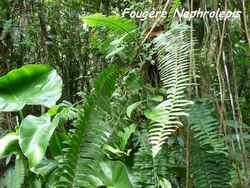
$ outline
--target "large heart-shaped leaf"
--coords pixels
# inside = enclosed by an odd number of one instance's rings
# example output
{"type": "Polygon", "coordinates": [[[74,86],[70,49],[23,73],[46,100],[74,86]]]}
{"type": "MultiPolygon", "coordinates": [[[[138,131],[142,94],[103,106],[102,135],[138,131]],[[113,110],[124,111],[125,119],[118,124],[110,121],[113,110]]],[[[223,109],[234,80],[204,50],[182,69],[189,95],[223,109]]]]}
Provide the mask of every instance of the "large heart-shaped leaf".
{"type": "Polygon", "coordinates": [[[61,77],[57,74],[56,70],[52,69],[49,65],[41,64],[30,64],[22,67],[9,72],[9,73],[2,77],[0,77],[0,111],[8,112],[21,110],[26,104],[31,105],[43,105],[47,107],[53,106],[61,96],[62,90],[62,81],[61,77]]]}
{"type": "Polygon", "coordinates": [[[104,161],[106,162],[102,162],[99,164],[100,168],[99,170],[98,176],[103,183],[103,186],[105,186],[109,188],[133,188],[132,184],[131,184],[129,179],[128,174],[126,167],[122,162],[116,161],[104,161]]]}
{"type": "Polygon", "coordinates": [[[53,133],[58,124],[59,119],[58,118],[54,119],[51,123],[50,115],[46,114],[40,117],[36,117],[31,115],[27,116],[21,123],[20,127],[19,144],[24,155],[28,158],[30,167],[31,168],[35,166],[40,163],[44,156],[50,140],[53,133]]]}

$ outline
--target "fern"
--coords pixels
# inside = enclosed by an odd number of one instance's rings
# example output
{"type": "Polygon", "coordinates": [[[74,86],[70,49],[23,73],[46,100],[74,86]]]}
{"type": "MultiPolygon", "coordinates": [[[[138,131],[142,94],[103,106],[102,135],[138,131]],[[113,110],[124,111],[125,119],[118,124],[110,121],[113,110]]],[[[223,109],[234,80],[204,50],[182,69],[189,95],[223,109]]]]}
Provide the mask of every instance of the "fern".
{"type": "Polygon", "coordinates": [[[24,183],[25,171],[24,161],[22,156],[21,155],[17,155],[16,157],[15,166],[15,174],[14,178],[15,176],[14,187],[12,188],[21,188],[23,183],[24,183]]]}
{"type": "Polygon", "coordinates": [[[199,147],[199,144],[195,145],[196,141],[193,141],[192,148],[191,157],[192,169],[191,169],[193,181],[195,187],[202,188],[209,188],[207,187],[216,188],[229,188],[230,176],[230,165],[231,167],[229,160],[225,154],[221,153],[209,153],[209,147],[208,149],[199,147]]]}
{"type": "Polygon", "coordinates": [[[14,179],[15,175],[15,171],[14,167],[12,167],[8,168],[5,172],[4,175],[0,177],[0,186],[6,188],[11,188],[15,187],[15,181],[14,179]]]}
{"type": "Polygon", "coordinates": [[[212,113],[208,105],[203,103],[197,102],[191,110],[190,115],[190,120],[192,137],[191,152],[192,174],[194,181],[195,187],[204,188],[209,188],[207,187],[216,188],[225,188],[229,187],[230,177],[230,162],[227,155],[227,148],[225,145],[222,135],[219,134],[218,130],[219,124],[215,118],[211,115],[212,113]]]}
{"type": "Polygon", "coordinates": [[[223,153],[227,155],[227,147],[226,147],[224,142],[223,135],[218,133],[218,129],[219,125],[218,121],[211,115],[212,113],[208,105],[197,101],[197,105],[196,103],[191,110],[191,114],[190,119],[192,134],[193,132],[193,136],[199,143],[200,147],[209,148],[211,153],[215,152],[219,153],[223,153]]]}
{"type": "Polygon", "coordinates": [[[159,54],[160,60],[157,66],[159,70],[162,86],[166,89],[168,94],[167,99],[151,110],[145,112],[146,117],[152,120],[151,127],[149,133],[149,140],[152,146],[153,157],[155,157],[160,150],[166,139],[175,132],[178,127],[182,126],[182,123],[178,120],[180,116],[188,116],[184,109],[188,105],[193,103],[189,100],[185,100],[185,90],[188,84],[187,83],[189,79],[188,68],[189,68],[188,61],[189,52],[190,48],[190,44],[186,32],[188,27],[184,25],[178,25],[165,34],[161,35],[155,39],[156,49],[159,54]]]}
{"type": "Polygon", "coordinates": [[[141,135],[140,147],[138,151],[135,154],[133,170],[135,178],[135,180],[136,188],[155,188],[159,183],[159,179],[161,178],[165,178],[168,174],[168,157],[167,152],[166,150],[162,150],[156,158],[153,158],[150,145],[145,135],[141,135]]]}
{"type": "Polygon", "coordinates": [[[85,106],[84,104],[84,109],[81,113],[80,117],[73,130],[72,129],[73,134],[65,149],[65,154],[61,160],[59,170],[56,172],[58,173],[57,177],[58,179],[53,187],[88,187],[86,188],[96,187],[96,185],[91,183],[94,178],[94,172],[97,167],[99,161],[103,158],[102,147],[107,141],[111,131],[109,128],[109,123],[107,120],[109,108],[106,106],[110,104],[108,102],[115,87],[117,75],[116,66],[112,66],[101,73],[96,83],[94,94],[88,97],[85,106]]]}
{"type": "Polygon", "coordinates": [[[100,26],[104,26],[110,29],[115,32],[119,33],[120,34],[128,33],[136,29],[136,25],[131,21],[125,18],[118,16],[106,16],[99,14],[93,14],[95,15],[86,16],[82,18],[83,22],[91,26],[95,26],[93,27],[100,26]]]}
{"type": "Polygon", "coordinates": [[[26,170],[24,164],[24,160],[21,155],[17,155],[16,158],[15,162],[15,166],[13,167],[8,168],[8,169],[2,177],[0,177],[0,187],[9,188],[21,188],[24,183],[25,171],[26,170]]]}

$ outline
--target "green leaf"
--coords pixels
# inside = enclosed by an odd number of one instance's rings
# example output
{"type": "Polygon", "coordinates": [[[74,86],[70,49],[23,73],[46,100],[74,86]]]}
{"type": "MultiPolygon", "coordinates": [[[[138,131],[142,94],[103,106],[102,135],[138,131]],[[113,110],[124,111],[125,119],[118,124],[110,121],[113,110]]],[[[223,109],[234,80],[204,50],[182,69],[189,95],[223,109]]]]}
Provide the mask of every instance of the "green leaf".
{"type": "Polygon", "coordinates": [[[16,155],[15,164],[15,166],[12,166],[6,170],[5,169],[5,174],[1,175],[0,180],[0,187],[3,188],[21,188],[24,182],[25,173],[25,169],[24,158],[20,155],[16,155]]]}
{"type": "Polygon", "coordinates": [[[164,100],[163,96],[157,95],[153,96],[151,96],[150,95],[149,100],[157,102],[162,102],[164,100]]]}
{"type": "Polygon", "coordinates": [[[30,115],[25,118],[21,123],[20,128],[20,135],[19,144],[24,154],[28,159],[29,160],[30,168],[34,167],[35,166],[40,163],[44,156],[50,140],[53,133],[58,124],[58,120],[60,120],[56,118],[52,123],[49,115],[47,114],[46,114],[40,117],[37,117],[30,115]]]}
{"type": "Polygon", "coordinates": [[[144,115],[149,119],[153,121],[161,123],[161,122],[165,122],[163,121],[168,117],[168,113],[167,112],[163,114],[162,115],[162,110],[163,109],[159,108],[156,107],[151,109],[145,110],[144,115]]]}
{"type": "Polygon", "coordinates": [[[61,77],[57,74],[56,70],[52,69],[49,65],[34,64],[30,64],[24,66],[21,68],[10,71],[9,73],[2,77],[0,77],[0,111],[9,112],[14,111],[18,111],[22,110],[25,105],[43,105],[47,107],[53,106],[61,96],[62,90],[62,81],[61,77]]]}
{"type": "Polygon", "coordinates": [[[33,172],[44,177],[50,174],[57,166],[58,165],[56,161],[50,160],[42,160],[35,168],[34,166],[33,172]]]}
{"type": "Polygon", "coordinates": [[[113,30],[112,31],[122,34],[123,33],[128,33],[133,30],[136,29],[136,26],[132,21],[122,17],[118,16],[107,16],[99,14],[93,14],[95,15],[86,16],[82,18],[82,21],[87,24],[91,26],[104,26],[109,28],[113,30]]]}
{"type": "Polygon", "coordinates": [[[11,168],[6,169],[4,174],[2,175],[1,175],[0,179],[0,183],[1,187],[8,188],[14,188],[15,186],[15,170],[13,166],[9,167],[11,168]]]}
{"type": "Polygon", "coordinates": [[[177,129],[183,125],[180,120],[180,116],[187,116],[186,110],[186,106],[192,104],[192,101],[186,100],[185,91],[189,84],[190,78],[188,73],[189,61],[189,57],[187,52],[190,48],[190,39],[188,33],[190,30],[185,24],[180,24],[175,26],[170,30],[166,33],[159,36],[154,40],[155,44],[155,49],[158,53],[159,57],[159,61],[157,63],[157,69],[159,70],[159,74],[162,86],[167,92],[167,99],[162,102],[150,111],[146,111],[145,115],[148,119],[152,120],[150,124],[150,128],[148,137],[151,144],[152,148],[153,157],[156,157],[157,153],[161,150],[162,146],[166,141],[177,129]]]}
{"type": "Polygon", "coordinates": [[[160,183],[161,188],[172,188],[171,183],[167,180],[164,178],[162,178],[159,183],[160,183]]]}
{"type": "Polygon", "coordinates": [[[24,182],[25,172],[25,166],[23,157],[21,155],[17,155],[16,157],[15,166],[15,179],[14,183],[15,181],[14,185],[15,184],[13,188],[21,188],[24,182]]]}
{"type": "Polygon", "coordinates": [[[100,168],[99,177],[102,181],[103,183],[106,187],[121,188],[133,188],[132,184],[131,184],[129,179],[128,174],[126,167],[122,162],[116,161],[105,161],[107,162],[102,162],[99,164],[100,168]]]}
{"type": "Polygon", "coordinates": [[[18,147],[18,135],[15,133],[10,133],[4,136],[4,137],[0,139],[0,159],[1,159],[8,156],[9,155],[14,152],[17,151],[18,147]]]}
{"type": "Polygon", "coordinates": [[[127,111],[126,112],[128,117],[131,118],[132,112],[138,107],[142,104],[142,101],[138,101],[140,102],[133,103],[132,105],[128,106],[127,111]]]}
{"type": "Polygon", "coordinates": [[[139,73],[139,70],[135,69],[134,69],[130,71],[129,72],[124,78],[123,81],[124,86],[126,86],[128,90],[134,94],[138,94],[138,92],[143,84],[143,80],[139,73]]]}
{"type": "Polygon", "coordinates": [[[129,140],[131,136],[136,130],[136,125],[134,124],[129,125],[131,126],[125,127],[123,131],[119,131],[118,133],[119,141],[119,146],[121,150],[125,150],[127,145],[128,145],[129,140]]]}

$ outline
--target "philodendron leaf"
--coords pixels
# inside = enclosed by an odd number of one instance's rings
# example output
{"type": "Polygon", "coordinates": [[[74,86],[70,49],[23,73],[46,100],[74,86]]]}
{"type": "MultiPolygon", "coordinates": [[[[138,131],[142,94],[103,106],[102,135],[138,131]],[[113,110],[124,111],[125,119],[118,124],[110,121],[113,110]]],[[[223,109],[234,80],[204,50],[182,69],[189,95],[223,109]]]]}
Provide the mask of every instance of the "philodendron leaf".
{"type": "Polygon", "coordinates": [[[15,133],[10,133],[6,135],[0,139],[0,159],[6,157],[14,152],[18,150],[18,135],[15,133]]]}
{"type": "Polygon", "coordinates": [[[133,187],[129,179],[128,174],[126,167],[122,162],[116,161],[104,161],[106,162],[102,162],[99,164],[100,168],[100,172],[99,177],[103,183],[104,186],[111,188],[133,188],[133,187]]]}
{"type": "Polygon", "coordinates": [[[0,77],[0,111],[8,112],[15,111],[20,111],[26,105],[43,105],[47,107],[51,107],[58,101],[61,96],[62,90],[62,81],[61,77],[57,74],[56,70],[52,69],[49,65],[41,64],[30,64],[22,67],[18,69],[13,70],[4,76],[0,77]]]}
{"type": "Polygon", "coordinates": [[[58,124],[58,120],[56,117],[51,123],[51,117],[47,114],[45,114],[40,117],[36,117],[31,115],[27,116],[21,123],[20,127],[19,144],[24,155],[28,158],[30,167],[31,168],[35,166],[40,163],[44,156],[50,140],[53,133],[58,124]]]}

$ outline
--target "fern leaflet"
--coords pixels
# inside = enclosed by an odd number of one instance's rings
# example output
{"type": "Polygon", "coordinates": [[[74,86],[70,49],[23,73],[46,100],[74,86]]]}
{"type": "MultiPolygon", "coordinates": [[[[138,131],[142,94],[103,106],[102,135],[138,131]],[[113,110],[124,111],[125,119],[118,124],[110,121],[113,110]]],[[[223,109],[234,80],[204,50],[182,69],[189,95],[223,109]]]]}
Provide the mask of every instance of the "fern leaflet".
{"type": "Polygon", "coordinates": [[[159,54],[160,60],[158,64],[158,67],[160,74],[161,81],[164,88],[167,89],[167,99],[154,108],[150,110],[145,112],[146,117],[152,120],[151,127],[149,133],[149,140],[152,146],[152,151],[154,158],[160,150],[166,139],[174,133],[182,124],[179,120],[179,116],[185,116],[189,115],[185,112],[184,108],[188,105],[192,104],[192,102],[185,99],[185,90],[188,85],[189,76],[188,71],[189,67],[188,60],[190,48],[190,44],[188,36],[186,34],[188,26],[183,25],[178,25],[166,33],[161,35],[155,39],[156,49],[159,54]]]}

